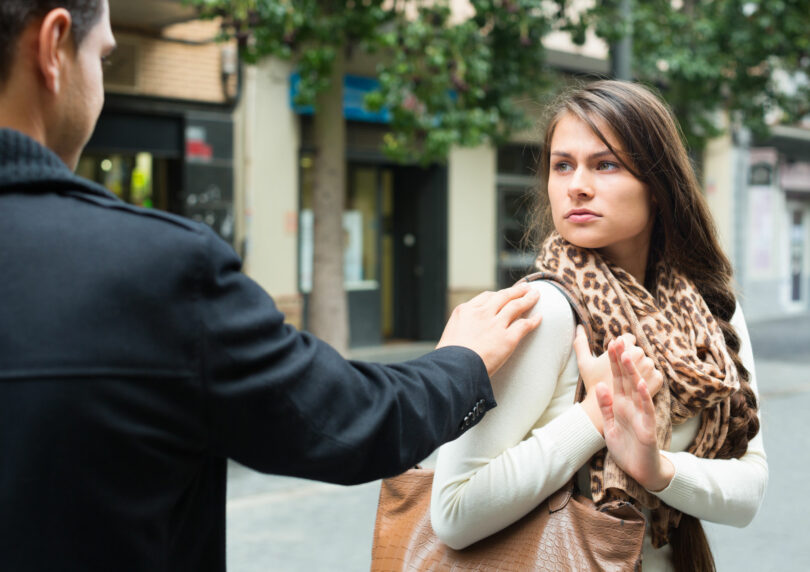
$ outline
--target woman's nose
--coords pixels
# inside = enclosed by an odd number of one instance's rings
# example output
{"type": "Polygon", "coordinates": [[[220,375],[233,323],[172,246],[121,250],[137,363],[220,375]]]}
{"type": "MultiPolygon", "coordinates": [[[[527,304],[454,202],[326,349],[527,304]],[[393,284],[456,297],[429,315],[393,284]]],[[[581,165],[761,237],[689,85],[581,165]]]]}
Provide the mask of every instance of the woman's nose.
{"type": "Polygon", "coordinates": [[[592,180],[586,170],[581,168],[577,168],[569,180],[569,186],[568,190],[569,196],[573,199],[587,199],[593,196],[592,180]]]}

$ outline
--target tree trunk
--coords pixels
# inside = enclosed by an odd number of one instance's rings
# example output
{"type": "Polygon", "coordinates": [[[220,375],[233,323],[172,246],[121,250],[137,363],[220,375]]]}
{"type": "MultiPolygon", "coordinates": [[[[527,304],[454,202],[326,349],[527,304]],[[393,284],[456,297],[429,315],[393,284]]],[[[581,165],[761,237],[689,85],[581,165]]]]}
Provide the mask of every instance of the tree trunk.
{"type": "Polygon", "coordinates": [[[343,115],[343,79],[345,63],[343,48],[337,47],[338,54],[333,64],[329,89],[318,97],[313,125],[315,148],[313,202],[314,234],[313,284],[308,307],[308,326],[310,331],[337,349],[340,353],[345,353],[348,347],[348,307],[344,284],[343,258],[344,254],[344,234],[342,220],[345,202],[346,171],[345,156],[345,123],[343,115]]]}

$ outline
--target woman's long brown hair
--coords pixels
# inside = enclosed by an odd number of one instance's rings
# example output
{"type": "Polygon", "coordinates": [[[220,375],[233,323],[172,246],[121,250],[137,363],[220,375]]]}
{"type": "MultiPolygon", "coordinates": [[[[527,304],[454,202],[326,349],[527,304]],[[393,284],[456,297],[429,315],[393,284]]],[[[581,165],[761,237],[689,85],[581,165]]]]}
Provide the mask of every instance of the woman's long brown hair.
{"type": "MultiPolygon", "coordinates": [[[[686,275],[694,283],[723,332],[730,355],[739,373],[742,386],[731,397],[731,418],[727,437],[718,458],[739,458],[746,452],[748,443],[759,431],[756,398],[748,382],[750,377],[739,356],[740,340],[730,322],[737,306],[732,284],[732,266],[720,246],[715,226],[684,144],[681,132],[669,108],[647,88],[629,82],[602,80],[566,92],[552,105],[540,157],[539,174],[540,184],[534,216],[533,243],[537,248],[552,228],[548,199],[548,181],[550,165],[550,144],[556,125],[563,116],[570,114],[584,121],[630,172],[648,187],[654,200],[655,220],[647,269],[652,268],[662,260],[686,275]],[[608,126],[622,148],[614,149],[598,125],[608,126]]],[[[669,536],[675,568],[679,571],[714,571],[716,566],[699,519],[684,514],[678,527],[670,531],[669,536]]],[[[650,288],[654,273],[648,271],[645,285],[650,288]]]]}

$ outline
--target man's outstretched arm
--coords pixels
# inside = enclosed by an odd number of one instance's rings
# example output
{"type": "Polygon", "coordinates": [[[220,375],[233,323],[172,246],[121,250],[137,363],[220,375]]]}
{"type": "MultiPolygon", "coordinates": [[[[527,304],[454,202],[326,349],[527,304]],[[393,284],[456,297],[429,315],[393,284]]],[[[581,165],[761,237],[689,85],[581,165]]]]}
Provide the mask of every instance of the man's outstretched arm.
{"type": "Polygon", "coordinates": [[[216,454],[227,456],[260,471],[348,484],[359,483],[402,472],[428,455],[432,450],[473,426],[494,403],[489,377],[506,360],[522,337],[538,325],[540,320],[521,317],[536,302],[536,296],[521,286],[497,292],[485,292],[454,311],[436,350],[413,361],[392,365],[348,361],[323,342],[286,324],[269,295],[240,271],[240,261],[228,246],[206,231],[205,271],[200,282],[201,345],[201,373],[207,398],[207,417],[210,421],[210,446],[216,454]]]}

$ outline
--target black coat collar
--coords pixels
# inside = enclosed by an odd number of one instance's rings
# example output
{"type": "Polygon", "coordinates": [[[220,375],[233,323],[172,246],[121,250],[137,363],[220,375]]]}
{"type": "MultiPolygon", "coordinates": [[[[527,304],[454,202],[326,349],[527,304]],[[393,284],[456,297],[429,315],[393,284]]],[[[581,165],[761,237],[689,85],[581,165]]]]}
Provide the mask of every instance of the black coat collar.
{"type": "Polygon", "coordinates": [[[0,127],[0,193],[25,189],[46,190],[50,191],[67,190],[98,195],[108,198],[116,197],[102,186],[75,175],[57,155],[31,138],[15,130],[0,127]]]}

